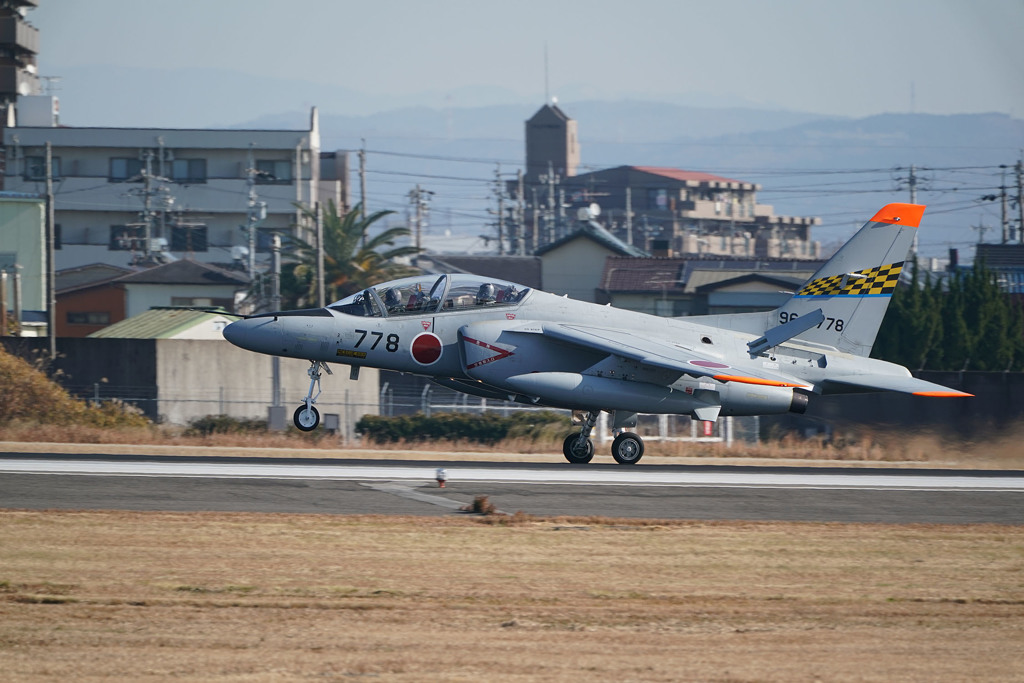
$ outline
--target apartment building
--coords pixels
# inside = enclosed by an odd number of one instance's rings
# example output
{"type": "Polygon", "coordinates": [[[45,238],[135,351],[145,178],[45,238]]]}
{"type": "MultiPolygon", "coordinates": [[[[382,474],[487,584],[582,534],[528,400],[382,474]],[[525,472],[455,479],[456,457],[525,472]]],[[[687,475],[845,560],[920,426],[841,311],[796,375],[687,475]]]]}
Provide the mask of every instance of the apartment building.
{"type": "Polygon", "coordinates": [[[310,205],[329,198],[348,208],[347,152],[321,153],[318,111],[312,108],[308,128],[294,130],[87,128],[58,126],[56,100],[53,96],[19,97],[15,125],[2,130],[6,163],[2,182],[6,191],[44,194],[47,180],[46,147],[49,142],[57,240],[55,264],[58,271],[99,262],[118,266],[158,264],[181,258],[248,269],[250,245],[257,271],[269,258],[270,235],[276,231],[309,239],[312,228],[296,208],[296,203],[310,205]]]}

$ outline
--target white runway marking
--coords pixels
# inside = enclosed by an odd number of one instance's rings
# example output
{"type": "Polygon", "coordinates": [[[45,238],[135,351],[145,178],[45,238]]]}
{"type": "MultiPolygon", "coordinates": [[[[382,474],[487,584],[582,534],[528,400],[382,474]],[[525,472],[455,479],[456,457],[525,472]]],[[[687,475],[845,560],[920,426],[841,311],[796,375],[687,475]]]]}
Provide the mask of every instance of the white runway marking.
{"type": "MultiPolygon", "coordinates": [[[[613,469],[582,466],[568,469],[545,469],[445,465],[449,482],[471,482],[606,485],[770,488],[798,488],[1024,492],[1024,476],[940,475],[920,474],[904,471],[885,474],[852,470],[843,473],[823,472],[771,473],[739,470],[734,472],[678,470],[669,471],[641,466],[613,469]]],[[[356,481],[404,481],[422,483],[434,481],[436,466],[384,466],[329,464],[285,464],[121,461],[87,460],[66,461],[27,458],[0,460],[0,472],[80,475],[221,478],[322,479],[356,481]]]]}

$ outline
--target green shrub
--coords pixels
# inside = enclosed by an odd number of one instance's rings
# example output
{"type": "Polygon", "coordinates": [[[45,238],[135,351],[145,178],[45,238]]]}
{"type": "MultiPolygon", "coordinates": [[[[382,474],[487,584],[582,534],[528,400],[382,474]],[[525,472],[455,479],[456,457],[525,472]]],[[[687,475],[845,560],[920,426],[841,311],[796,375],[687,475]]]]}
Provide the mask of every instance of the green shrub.
{"type": "Polygon", "coordinates": [[[379,444],[444,440],[455,441],[462,440],[491,445],[508,438],[523,438],[534,441],[546,438],[556,429],[564,430],[565,418],[554,411],[518,411],[504,417],[491,413],[480,414],[462,413],[441,413],[428,417],[420,413],[409,416],[390,417],[366,415],[357,422],[355,430],[371,441],[379,444]]]}
{"type": "Polygon", "coordinates": [[[40,424],[71,425],[84,425],[100,427],[145,427],[151,422],[135,408],[119,401],[105,401],[95,405],[70,396],[67,391],[51,380],[41,371],[22,359],[8,353],[0,346],[0,395],[4,396],[0,403],[0,425],[17,419],[40,424]]]}
{"type": "Polygon", "coordinates": [[[188,427],[182,434],[186,436],[208,436],[214,434],[245,434],[262,433],[267,431],[267,421],[262,419],[255,419],[237,418],[222,414],[220,415],[209,415],[193,419],[188,423],[188,427]]]}

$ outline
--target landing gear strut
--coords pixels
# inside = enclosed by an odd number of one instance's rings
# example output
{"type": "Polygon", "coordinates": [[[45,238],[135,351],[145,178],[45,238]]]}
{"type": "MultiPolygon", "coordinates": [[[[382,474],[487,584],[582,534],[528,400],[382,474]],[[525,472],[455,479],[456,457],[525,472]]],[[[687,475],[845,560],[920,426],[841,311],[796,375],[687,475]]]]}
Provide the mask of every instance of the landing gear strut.
{"type": "MultiPolygon", "coordinates": [[[[563,453],[568,462],[575,464],[582,464],[590,462],[594,456],[595,448],[590,436],[601,411],[588,411],[585,415],[579,432],[570,434],[566,438],[563,444],[563,453]]],[[[633,465],[640,461],[644,453],[645,447],[642,438],[637,434],[630,432],[622,432],[617,434],[612,444],[611,453],[617,463],[625,465],[633,465]]]]}
{"type": "Polygon", "coordinates": [[[599,411],[588,411],[579,433],[570,434],[563,443],[563,453],[568,462],[575,464],[584,464],[590,462],[594,455],[594,445],[590,437],[591,432],[597,421],[599,411]]]}
{"type": "Polygon", "coordinates": [[[310,378],[310,384],[309,389],[302,405],[297,408],[293,415],[293,422],[298,429],[305,432],[313,431],[320,424],[320,413],[313,405],[322,392],[320,388],[321,370],[325,370],[328,374],[333,374],[327,364],[321,361],[311,361],[311,367],[306,371],[310,378]],[[316,395],[312,395],[315,387],[316,395]]]}

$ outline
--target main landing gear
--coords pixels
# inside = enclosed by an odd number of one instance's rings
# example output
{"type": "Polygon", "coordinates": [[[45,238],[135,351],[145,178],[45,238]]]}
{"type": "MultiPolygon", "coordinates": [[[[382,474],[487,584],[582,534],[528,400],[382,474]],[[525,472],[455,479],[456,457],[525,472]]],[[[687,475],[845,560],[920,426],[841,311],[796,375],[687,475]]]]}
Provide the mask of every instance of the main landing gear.
{"type": "MultiPolygon", "coordinates": [[[[579,432],[568,435],[563,444],[563,453],[568,462],[575,464],[584,464],[589,462],[594,458],[595,448],[590,436],[599,414],[598,410],[587,412],[579,432]]],[[[644,454],[644,443],[639,435],[629,432],[622,432],[615,437],[612,446],[612,455],[617,463],[629,465],[636,464],[644,454]]]]}
{"type": "Polygon", "coordinates": [[[300,430],[306,432],[314,431],[320,422],[320,413],[313,405],[322,392],[320,388],[321,369],[326,371],[328,375],[333,374],[327,364],[321,361],[311,361],[311,366],[307,371],[311,381],[307,394],[302,405],[297,408],[293,415],[293,424],[300,430]],[[316,396],[312,394],[316,387],[316,396]]]}

